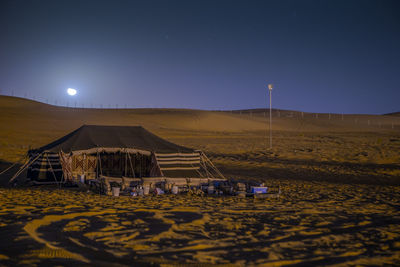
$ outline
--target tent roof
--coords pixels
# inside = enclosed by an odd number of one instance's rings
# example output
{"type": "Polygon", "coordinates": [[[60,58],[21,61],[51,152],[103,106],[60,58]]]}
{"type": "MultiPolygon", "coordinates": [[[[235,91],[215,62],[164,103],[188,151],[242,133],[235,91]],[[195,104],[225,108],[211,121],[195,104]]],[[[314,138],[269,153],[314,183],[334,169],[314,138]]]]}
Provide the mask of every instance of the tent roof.
{"type": "Polygon", "coordinates": [[[176,152],[191,153],[195,151],[194,149],[188,148],[174,144],[155,135],[140,126],[110,126],[88,125],[83,125],[83,126],[61,138],[49,144],[34,150],[31,152],[43,152],[45,151],[57,153],[61,151],[67,153],[98,148],[118,148],[122,149],[127,148],[163,153],[172,153],[176,152]]]}

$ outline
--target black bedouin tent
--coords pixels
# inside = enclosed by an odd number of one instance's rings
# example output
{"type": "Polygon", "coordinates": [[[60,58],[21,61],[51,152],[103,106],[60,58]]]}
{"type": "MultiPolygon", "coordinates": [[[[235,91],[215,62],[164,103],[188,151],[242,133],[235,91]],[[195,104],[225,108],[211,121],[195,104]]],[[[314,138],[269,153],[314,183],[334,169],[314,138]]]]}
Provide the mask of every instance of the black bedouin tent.
{"type": "Polygon", "coordinates": [[[102,175],[117,177],[131,177],[135,178],[150,177],[170,177],[175,178],[208,177],[212,176],[211,169],[215,170],[217,174],[220,174],[208,158],[200,151],[174,144],[155,135],[140,126],[111,126],[83,125],[83,126],[63,137],[45,146],[28,151],[29,159],[23,167],[28,169],[27,178],[37,184],[44,184],[64,182],[75,182],[83,176],[94,179],[102,175]],[[208,171],[207,166],[212,167],[208,171]]]}

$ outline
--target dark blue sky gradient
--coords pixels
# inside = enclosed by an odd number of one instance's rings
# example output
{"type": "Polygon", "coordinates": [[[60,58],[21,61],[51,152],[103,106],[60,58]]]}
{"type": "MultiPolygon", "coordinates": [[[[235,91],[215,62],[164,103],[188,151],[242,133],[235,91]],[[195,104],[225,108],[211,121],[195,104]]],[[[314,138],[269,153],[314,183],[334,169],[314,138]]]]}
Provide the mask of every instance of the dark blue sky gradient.
{"type": "Polygon", "coordinates": [[[52,104],[56,100],[61,104],[76,102],[80,105],[98,104],[137,107],[178,107],[206,109],[237,109],[266,107],[266,93],[265,84],[274,83],[273,105],[278,108],[316,112],[359,113],[386,113],[400,110],[400,1],[333,0],[321,1],[221,1],[70,1],[2,1],[0,7],[0,93],[48,99],[52,104]],[[76,88],[79,94],[73,97],[65,95],[68,87],[76,88]]]}

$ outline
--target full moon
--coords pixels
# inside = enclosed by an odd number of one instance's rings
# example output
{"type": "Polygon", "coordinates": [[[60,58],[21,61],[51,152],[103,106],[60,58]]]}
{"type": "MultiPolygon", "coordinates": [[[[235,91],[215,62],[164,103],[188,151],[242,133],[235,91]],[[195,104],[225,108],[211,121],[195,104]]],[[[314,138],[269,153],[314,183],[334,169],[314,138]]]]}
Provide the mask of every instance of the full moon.
{"type": "Polygon", "coordinates": [[[76,95],[77,91],[77,90],[72,88],[68,88],[67,91],[67,93],[71,96],[76,95]]]}

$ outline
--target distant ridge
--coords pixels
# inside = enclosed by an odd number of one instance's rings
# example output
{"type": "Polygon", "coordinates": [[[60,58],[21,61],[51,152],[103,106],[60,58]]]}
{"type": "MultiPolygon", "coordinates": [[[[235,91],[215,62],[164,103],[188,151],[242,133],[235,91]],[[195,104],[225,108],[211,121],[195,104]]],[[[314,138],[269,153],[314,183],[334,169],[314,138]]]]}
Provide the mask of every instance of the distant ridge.
{"type": "MultiPolygon", "coordinates": [[[[267,111],[269,111],[269,108],[256,108],[252,109],[244,109],[224,110],[222,111],[231,112],[229,111],[236,112],[244,112],[261,113],[267,111]]],[[[300,111],[290,110],[280,109],[272,108],[272,111],[289,112],[302,112],[300,111]]]]}
{"type": "MultiPolygon", "coordinates": [[[[2,105],[11,107],[20,106],[26,107],[26,105],[42,106],[48,106],[58,108],[78,109],[83,110],[149,110],[177,111],[184,111],[215,112],[237,113],[246,114],[263,114],[264,112],[268,114],[269,108],[240,109],[225,110],[225,109],[220,110],[216,109],[212,110],[207,110],[187,108],[159,108],[151,107],[147,108],[143,107],[129,107],[127,108],[122,106],[118,107],[108,107],[105,104],[104,107],[88,107],[90,106],[82,107],[79,106],[75,107],[73,106],[57,105],[50,103],[46,103],[42,101],[33,99],[15,96],[4,95],[0,94],[0,100],[2,105]]],[[[340,113],[318,112],[309,112],[296,110],[292,110],[272,108],[272,112],[275,113],[279,112],[282,116],[293,115],[302,113],[307,114],[342,114],[340,113]]],[[[381,115],[388,116],[400,116],[400,112],[394,112],[390,113],[386,113],[381,115]]],[[[344,115],[361,115],[359,114],[347,114],[344,115]]],[[[371,114],[360,114],[363,115],[373,115],[371,114]]]]}
{"type": "Polygon", "coordinates": [[[399,116],[400,118],[400,112],[392,112],[394,113],[389,113],[383,115],[395,116],[399,116]]]}

